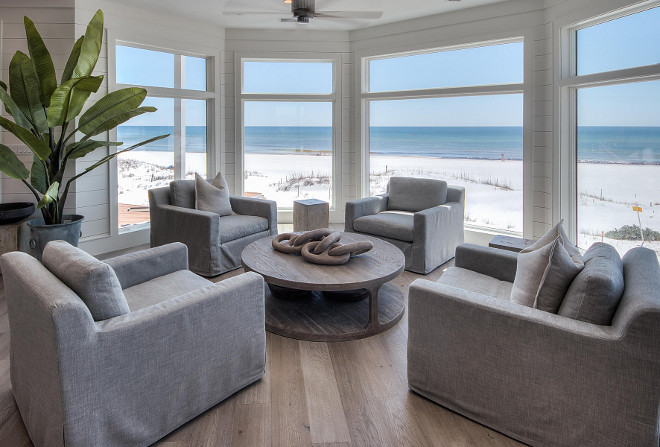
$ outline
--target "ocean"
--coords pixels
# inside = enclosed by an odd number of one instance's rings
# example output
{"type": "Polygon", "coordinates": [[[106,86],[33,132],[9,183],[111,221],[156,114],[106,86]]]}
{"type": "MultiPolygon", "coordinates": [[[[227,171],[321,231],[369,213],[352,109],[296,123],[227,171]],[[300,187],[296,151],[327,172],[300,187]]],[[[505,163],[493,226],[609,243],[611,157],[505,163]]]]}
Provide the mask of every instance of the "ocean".
{"type": "MultiPolygon", "coordinates": [[[[522,127],[370,127],[370,148],[371,154],[438,157],[443,158],[498,159],[522,160],[523,134],[522,127]]],[[[578,160],[582,162],[644,164],[660,164],[660,127],[628,127],[580,126],[578,130],[578,160]]],[[[244,132],[244,144],[246,153],[309,153],[330,152],[332,148],[332,129],[328,127],[292,127],[247,126],[244,132]]],[[[157,135],[174,132],[171,126],[119,126],[118,131],[118,140],[130,145],[157,135]]],[[[186,126],[186,152],[206,152],[206,126],[186,126]]],[[[173,151],[173,137],[169,137],[139,149],[150,151],[173,151]]]]}

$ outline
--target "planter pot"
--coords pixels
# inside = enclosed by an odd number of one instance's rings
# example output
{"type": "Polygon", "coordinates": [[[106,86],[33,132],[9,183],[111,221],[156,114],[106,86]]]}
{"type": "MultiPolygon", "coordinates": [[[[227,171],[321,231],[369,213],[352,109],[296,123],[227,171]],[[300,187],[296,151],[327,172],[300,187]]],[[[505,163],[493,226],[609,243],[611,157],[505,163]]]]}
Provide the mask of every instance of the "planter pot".
{"type": "Polygon", "coordinates": [[[13,203],[8,203],[0,204],[0,225],[5,225],[18,222],[30,216],[34,213],[35,205],[29,202],[17,202],[13,203]]]}
{"type": "Polygon", "coordinates": [[[31,254],[41,261],[43,250],[48,242],[55,240],[63,240],[68,242],[74,246],[78,246],[80,235],[81,237],[81,227],[84,217],[80,215],[63,215],[63,224],[45,225],[43,218],[39,218],[28,221],[26,225],[30,228],[31,234],[29,242],[30,249],[33,250],[31,254]]]}

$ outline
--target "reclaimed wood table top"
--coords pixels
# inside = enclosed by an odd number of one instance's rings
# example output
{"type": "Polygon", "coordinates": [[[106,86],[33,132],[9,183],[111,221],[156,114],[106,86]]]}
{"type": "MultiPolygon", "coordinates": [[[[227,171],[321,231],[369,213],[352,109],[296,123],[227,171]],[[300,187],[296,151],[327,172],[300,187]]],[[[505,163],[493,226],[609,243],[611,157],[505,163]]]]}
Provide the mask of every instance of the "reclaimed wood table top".
{"type": "Polygon", "coordinates": [[[374,248],[368,252],[350,259],[345,265],[320,265],[306,262],[301,256],[287,254],[276,251],[271,247],[273,237],[262,238],[248,245],[242,253],[242,264],[247,269],[261,274],[267,283],[294,289],[316,291],[334,291],[360,289],[368,289],[391,280],[403,271],[405,263],[404,255],[398,248],[391,244],[376,238],[360,234],[342,233],[340,242],[347,243],[368,240],[374,244],[374,248]]]}

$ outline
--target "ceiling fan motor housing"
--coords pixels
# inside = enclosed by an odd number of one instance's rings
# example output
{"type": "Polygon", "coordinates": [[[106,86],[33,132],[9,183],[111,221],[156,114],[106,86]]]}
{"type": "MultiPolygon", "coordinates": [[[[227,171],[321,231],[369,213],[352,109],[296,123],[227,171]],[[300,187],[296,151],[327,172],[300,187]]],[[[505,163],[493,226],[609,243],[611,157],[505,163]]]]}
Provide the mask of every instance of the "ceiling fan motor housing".
{"type": "Polygon", "coordinates": [[[291,7],[292,12],[294,16],[299,19],[302,18],[308,19],[304,23],[308,23],[309,19],[314,17],[315,9],[315,0],[292,0],[291,7]]]}

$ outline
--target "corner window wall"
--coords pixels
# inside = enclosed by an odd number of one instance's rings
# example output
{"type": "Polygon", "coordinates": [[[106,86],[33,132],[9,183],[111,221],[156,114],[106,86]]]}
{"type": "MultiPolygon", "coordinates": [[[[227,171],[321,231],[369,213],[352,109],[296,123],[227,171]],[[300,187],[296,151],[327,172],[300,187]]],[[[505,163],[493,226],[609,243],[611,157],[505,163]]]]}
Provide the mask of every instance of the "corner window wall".
{"type": "Polygon", "coordinates": [[[368,72],[368,83],[363,94],[364,109],[367,117],[364,142],[368,147],[368,191],[371,195],[384,193],[390,176],[406,176],[443,179],[450,185],[464,186],[466,190],[465,226],[519,234],[523,233],[523,42],[515,41],[443,51],[436,51],[410,55],[370,58],[365,61],[368,72]]]}
{"type": "Polygon", "coordinates": [[[622,255],[631,248],[642,245],[660,252],[660,48],[655,44],[660,38],[660,8],[656,7],[587,26],[572,31],[574,37],[572,74],[564,78],[564,85],[575,113],[569,124],[568,132],[572,135],[569,152],[576,161],[575,178],[575,205],[577,245],[584,250],[595,242],[603,241],[612,244],[622,255]]]}
{"type": "Polygon", "coordinates": [[[315,198],[329,202],[332,206],[334,199],[333,189],[334,181],[334,116],[336,108],[334,73],[334,61],[243,59],[242,64],[242,87],[241,96],[242,118],[243,178],[244,195],[275,200],[279,209],[291,209],[294,200],[315,198]]]}
{"type": "Polygon", "coordinates": [[[146,88],[149,94],[143,105],[156,107],[158,112],[141,115],[117,127],[117,140],[124,143],[118,150],[154,136],[170,133],[170,137],[117,156],[117,183],[118,191],[117,204],[118,224],[120,232],[140,228],[149,221],[148,199],[147,192],[151,188],[166,186],[174,179],[193,178],[195,171],[205,177],[207,173],[208,110],[212,110],[213,94],[207,86],[208,60],[205,58],[116,44],[116,89],[135,86],[146,88]]]}

